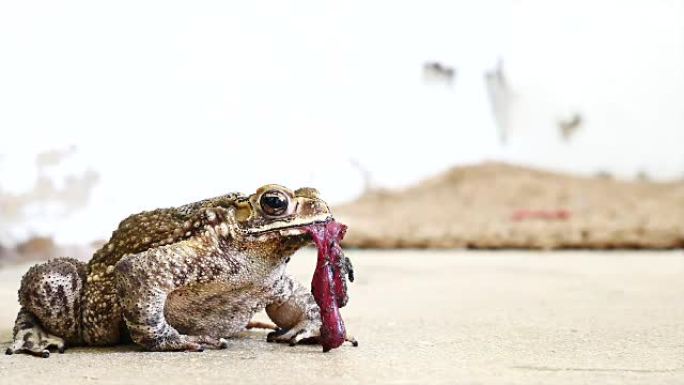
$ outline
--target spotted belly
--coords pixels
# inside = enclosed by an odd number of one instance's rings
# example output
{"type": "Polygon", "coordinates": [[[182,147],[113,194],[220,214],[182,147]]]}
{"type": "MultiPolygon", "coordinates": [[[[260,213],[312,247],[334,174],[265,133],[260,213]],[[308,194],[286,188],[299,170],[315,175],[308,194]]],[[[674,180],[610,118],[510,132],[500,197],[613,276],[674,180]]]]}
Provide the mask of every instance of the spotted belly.
{"type": "Polygon", "coordinates": [[[181,333],[189,335],[206,335],[216,337],[229,337],[244,330],[254,314],[264,309],[267,304],[267,290],[253,287],[236,289],[218,284],[205,284],[186,287],[172,292],[167,298],[164,313],[167,322],[181,333]]]}

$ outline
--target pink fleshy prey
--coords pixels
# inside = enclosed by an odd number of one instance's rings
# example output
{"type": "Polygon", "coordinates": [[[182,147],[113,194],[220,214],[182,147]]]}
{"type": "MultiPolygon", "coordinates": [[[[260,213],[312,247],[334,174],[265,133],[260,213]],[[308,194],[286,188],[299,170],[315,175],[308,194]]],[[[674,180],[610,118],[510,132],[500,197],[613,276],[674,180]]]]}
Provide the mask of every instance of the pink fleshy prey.
{"type": "MultiPolygon", "coordinates": [[[[338,308],[345,306],[348,300],[345,282],[347,271],[344,267],[347,261],[342,259],[343,255],[342,250],[339,244],[345,234],[347,227],[333,220],[325,223],[311,225],[306,228],[311,235],[318,250],[317,265],[312,280],[312,293],[316,302],[320,308],[322,324],[320,331],[320,339],[324,353],[343,344],[347,336],[345,326],[338,308]]],[[[350,273],[350,281],[353,277],[350,273]]]]}

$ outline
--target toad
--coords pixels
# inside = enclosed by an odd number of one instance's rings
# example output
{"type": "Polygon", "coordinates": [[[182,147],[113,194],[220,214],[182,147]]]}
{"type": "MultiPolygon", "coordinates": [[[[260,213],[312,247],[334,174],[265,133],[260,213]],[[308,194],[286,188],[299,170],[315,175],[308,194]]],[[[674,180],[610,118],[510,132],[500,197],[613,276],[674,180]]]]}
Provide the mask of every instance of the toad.
{"type": "MultiPolygon", "coordinates": [[[[285,273],[287,263],[297,250],[312,242],[314,230],[335,222],[327,205],[314,188],[301,188],[294,191],[278,185],[265,185],[249,196],[233,193],[177,207],[141,212],[123,220],[105,245],[97,251],[87,264],[72,258],[57,258],[30,268],[22,279],[19,294],[20,309],[13,332],[13,341],[6,354],[24,353],[47,357],[54,348],[62,353],[67,346],[103,346],[132,341],[150,351],[201,351],[206,348],[226,348],[227,339],[248,328],[264,324],[251,321],[254,314],[263,310],[276,325],[267,340],[295,345],[302,342],[320,342],[322,326],[321,311],[310,290],[285,273]]],[[[343,280],[348,276],[353,277],[349,260],[342,255],[334,269],[343,280]]],[[[337,253],[340,249],[334,239],[332,244],[337,253]]],[[[357,345],[344,334],[343,338],[357,345]]]]}

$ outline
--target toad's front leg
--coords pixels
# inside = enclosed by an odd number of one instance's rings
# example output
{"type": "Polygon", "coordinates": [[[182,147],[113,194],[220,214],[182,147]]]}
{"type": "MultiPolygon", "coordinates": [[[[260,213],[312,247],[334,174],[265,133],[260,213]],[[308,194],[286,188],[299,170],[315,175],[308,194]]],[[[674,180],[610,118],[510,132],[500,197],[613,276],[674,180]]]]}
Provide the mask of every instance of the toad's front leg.
{"type": "Polygon", "coordinates": [[[205,348],[226,348],[228,343],[223,339],[206,336],[191,336],[182,334],[165,321],[164,308],[168,294],[180,287],[212,278],[205,269],[210,270],[212,275],[221,270],[215,266],[204,266],[200,255],[196,254],[198,249],[182,243],[175,244],[150,250],[123,258],[116,266],[116,280],[119,299],[127,326],[134,342],[152,351],[201,351],[205,348]],[[190,260],[195,266],[187,266],[190,260]]]}
{"type": "Polygon", "coordinates": [[[321,318],[319,308],[310,292],[290,276],[284,275],[276,283],[271,303],[266,306],[266,313],[276,324],[280,329],[268,334],[268,342],[286,342],[295,345],[304,340],[313,340],[320,335],[321,318]]]}
{"type": "MultiPolygon", "coordinates": [[[[284,275],[275,285],[272,301],[266,308],[267,315],[275,322],[279,329],[269,334],[267,340],[271,342],[277,342],[288,343],[292,346],[306,342],[318,343],[320,334],[321,322],[320,310],[310,291],[290,276],[284,275]]],[[[347,336],[345,340],[358,347],[357,341],[353,337],[347,336]]]]}

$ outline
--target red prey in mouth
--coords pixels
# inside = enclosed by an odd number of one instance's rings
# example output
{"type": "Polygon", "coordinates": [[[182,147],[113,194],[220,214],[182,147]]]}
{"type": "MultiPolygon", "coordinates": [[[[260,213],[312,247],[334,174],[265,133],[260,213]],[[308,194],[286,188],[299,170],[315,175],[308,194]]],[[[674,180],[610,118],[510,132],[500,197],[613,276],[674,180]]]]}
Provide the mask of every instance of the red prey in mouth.
{"type": "Polygon", "coordinates": [[[344,307],[348,301],[346,282],[347,275],[352,283],[354,279],[353,270],[349,259],[345,257],[339,244],[346,232],[347,226],[331,220],[327,222],[310,225],[304,228],[311,235],[318,250],[317,265],[313,276],[311,285],[314,298],[320,309],[322,323],[320,331],[320,342],[323,347],[323,351],[327,352],[342,345],[345,340],[350,340],[354,346],[358,345],[355,340],[347,338],[345,326],[338,308],[344,307]]]}

